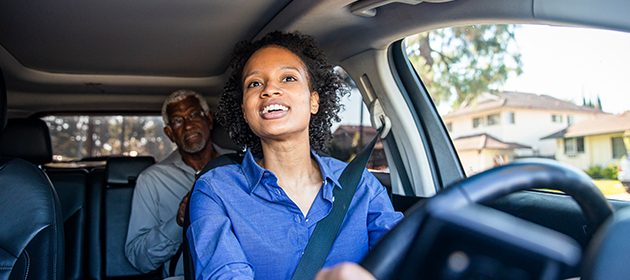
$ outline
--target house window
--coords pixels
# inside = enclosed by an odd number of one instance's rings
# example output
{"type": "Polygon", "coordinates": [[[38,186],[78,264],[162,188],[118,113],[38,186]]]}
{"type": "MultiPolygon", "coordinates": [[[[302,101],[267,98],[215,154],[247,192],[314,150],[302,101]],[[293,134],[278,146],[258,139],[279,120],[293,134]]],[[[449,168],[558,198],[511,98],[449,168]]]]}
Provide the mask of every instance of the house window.
{"type": "Polygon", "coordinates": [[[449,132],[452,132],[452,122],[451,124],[450,122],[446,124],[446,127],[449,132]]]}
{"type": "Polygon", "coordinates": [[[477,117],[479,118],[473,118],[473,128],[475,128],[483,126],[483,118],[481,117],[477,117]]]}
{"type": "Polygon", "coordinates": [[[569,126],[573,124],[574,122],[574,117],[570,115],[568,116],[567,117],[567,121],[569,126]]]}
{"type": "Polygon", "coordinates": [[[621,137],[613,137],[612,140],[612,150],[613,158],[617,159],[621,158],[628,153],[623,142],[623,138],[621,137]]]}
{"type": "Polygon", "coordinates": [[[487,116],[487,124],[488,126],[498,124],[500,123],[500,116],[497,112],[497,114],[492,114],[487,116]]]}
{"type": "Polygon", "coordinates": [[[574,154],[580,153],[584,153],[584,138],[582,137],[577,137],[575,138],[568,138],[564,139],[564,146],[565,154],[569,155],[574,154]]]}
{"type": "Polygon", "coordinates": [[[506,123],[510,124],[514,124],[515,123],[514,112],[506,112],[506,123]]]}
{"type": "Polygon", "coordinates": [[[552,115],[552,122],[558,123],[562,123],[562,116],[560,115],[552,115]]]}

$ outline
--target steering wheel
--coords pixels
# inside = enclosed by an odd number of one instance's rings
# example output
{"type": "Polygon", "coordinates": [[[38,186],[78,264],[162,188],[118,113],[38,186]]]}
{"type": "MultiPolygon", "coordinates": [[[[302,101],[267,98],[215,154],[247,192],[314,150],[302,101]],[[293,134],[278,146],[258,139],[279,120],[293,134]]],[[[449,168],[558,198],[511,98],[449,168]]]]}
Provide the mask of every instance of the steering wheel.
{"type": "Polygon", "coordinates": [[[581,260],[581,248],[576,241],[563,234],[479,204],[523,190],[538,188],[559,190],[568,194],[578,203],[584,214],[589,234],[593,233],[614,210],[584,172],[572,166],[548,159],[526,159],[479,173],[449,187],[432,198],[419,202],[407,211],[406,217],[380,240],[364,258],[360,264],[379,279],[554,279],[565,275],[577,267],[581,260]]]}

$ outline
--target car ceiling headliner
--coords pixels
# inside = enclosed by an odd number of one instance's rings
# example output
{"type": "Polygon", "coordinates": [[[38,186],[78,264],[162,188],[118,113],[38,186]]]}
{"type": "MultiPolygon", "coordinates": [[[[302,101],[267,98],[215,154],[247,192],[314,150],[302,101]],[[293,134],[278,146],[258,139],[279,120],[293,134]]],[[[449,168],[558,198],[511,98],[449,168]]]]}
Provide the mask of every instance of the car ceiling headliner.
{"type": "MultiPolygon", "coordinates": [[[[231,49],[236,42],[260,37],[271,30],[295,30],[314,35],[333,63],[339,63],[350,56],[371,49],[383,49],[402,36],[441,27],[466,24],[472,21],[500,22],[505,19],[545,23],[564,16],[554,14],[555,9],[543,9],[547,14],[533,15],[536,10],[534,1],[510,0],[459,0],[443,4],[425,3],[410,5],[396,3],[381,7],[374,18],[359,17],[350,12],[351,0],[235,0],[227,1],[195,0],[178,1],[164,0],[84,0],[78,1],[50,0],[17,1],[0,0],[0,65],[5,75],[8,94],[9,115],[25,115],[46,111],[157,111],[165,97],[175,89],[188,88],[202,92],[215,107],[227,75],[231,49]]],[[[588,4],[588,0],[542,0],[546,4],[560,4],[577,1],[588,4]]]]}

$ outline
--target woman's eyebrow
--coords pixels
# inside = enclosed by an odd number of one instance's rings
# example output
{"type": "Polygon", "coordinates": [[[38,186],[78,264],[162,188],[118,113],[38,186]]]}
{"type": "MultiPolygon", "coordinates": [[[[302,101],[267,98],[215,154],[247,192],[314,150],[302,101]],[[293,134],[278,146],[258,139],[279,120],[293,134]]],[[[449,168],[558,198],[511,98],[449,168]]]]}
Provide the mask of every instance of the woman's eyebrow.
{"type": "Polygon", "coordinates": [[[244,76],[242,80],[244,81],[244,80],[250,76],[255,75],[260,73],[262,71],[257,71],[259,70],[251,72],[250,73],[244,76]]]}
{"type": "MultiPolygon", "coordinates": [[[[292,66],[282,66],[277,69],[284,70],[294,70],[298,72],[300,72],[301,71],[297,68],[292,66]]],[[[243,81],[248,78],[248,77],[254,75],[259,74],[262,72],[258,70],[257,70],[249,73],[243,77],[243,81]]]]}

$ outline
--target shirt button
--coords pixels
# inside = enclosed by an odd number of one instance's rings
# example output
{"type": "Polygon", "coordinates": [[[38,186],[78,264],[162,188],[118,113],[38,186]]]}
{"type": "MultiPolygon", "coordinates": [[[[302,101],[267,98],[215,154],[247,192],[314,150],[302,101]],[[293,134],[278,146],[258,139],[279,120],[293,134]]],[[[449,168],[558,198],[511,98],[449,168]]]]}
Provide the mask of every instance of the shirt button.
{"type": "Polygon", "coordinates": [[[294,218],[295,222],[299,222],[298,223],[300,222],[300,218],[299,215],[296,215],[294,218]]]}
{"type": "Polygon", "coordinates": [[[278,195],[281,195],[281,191],[279,190],[277,190],[278,195]]]}

